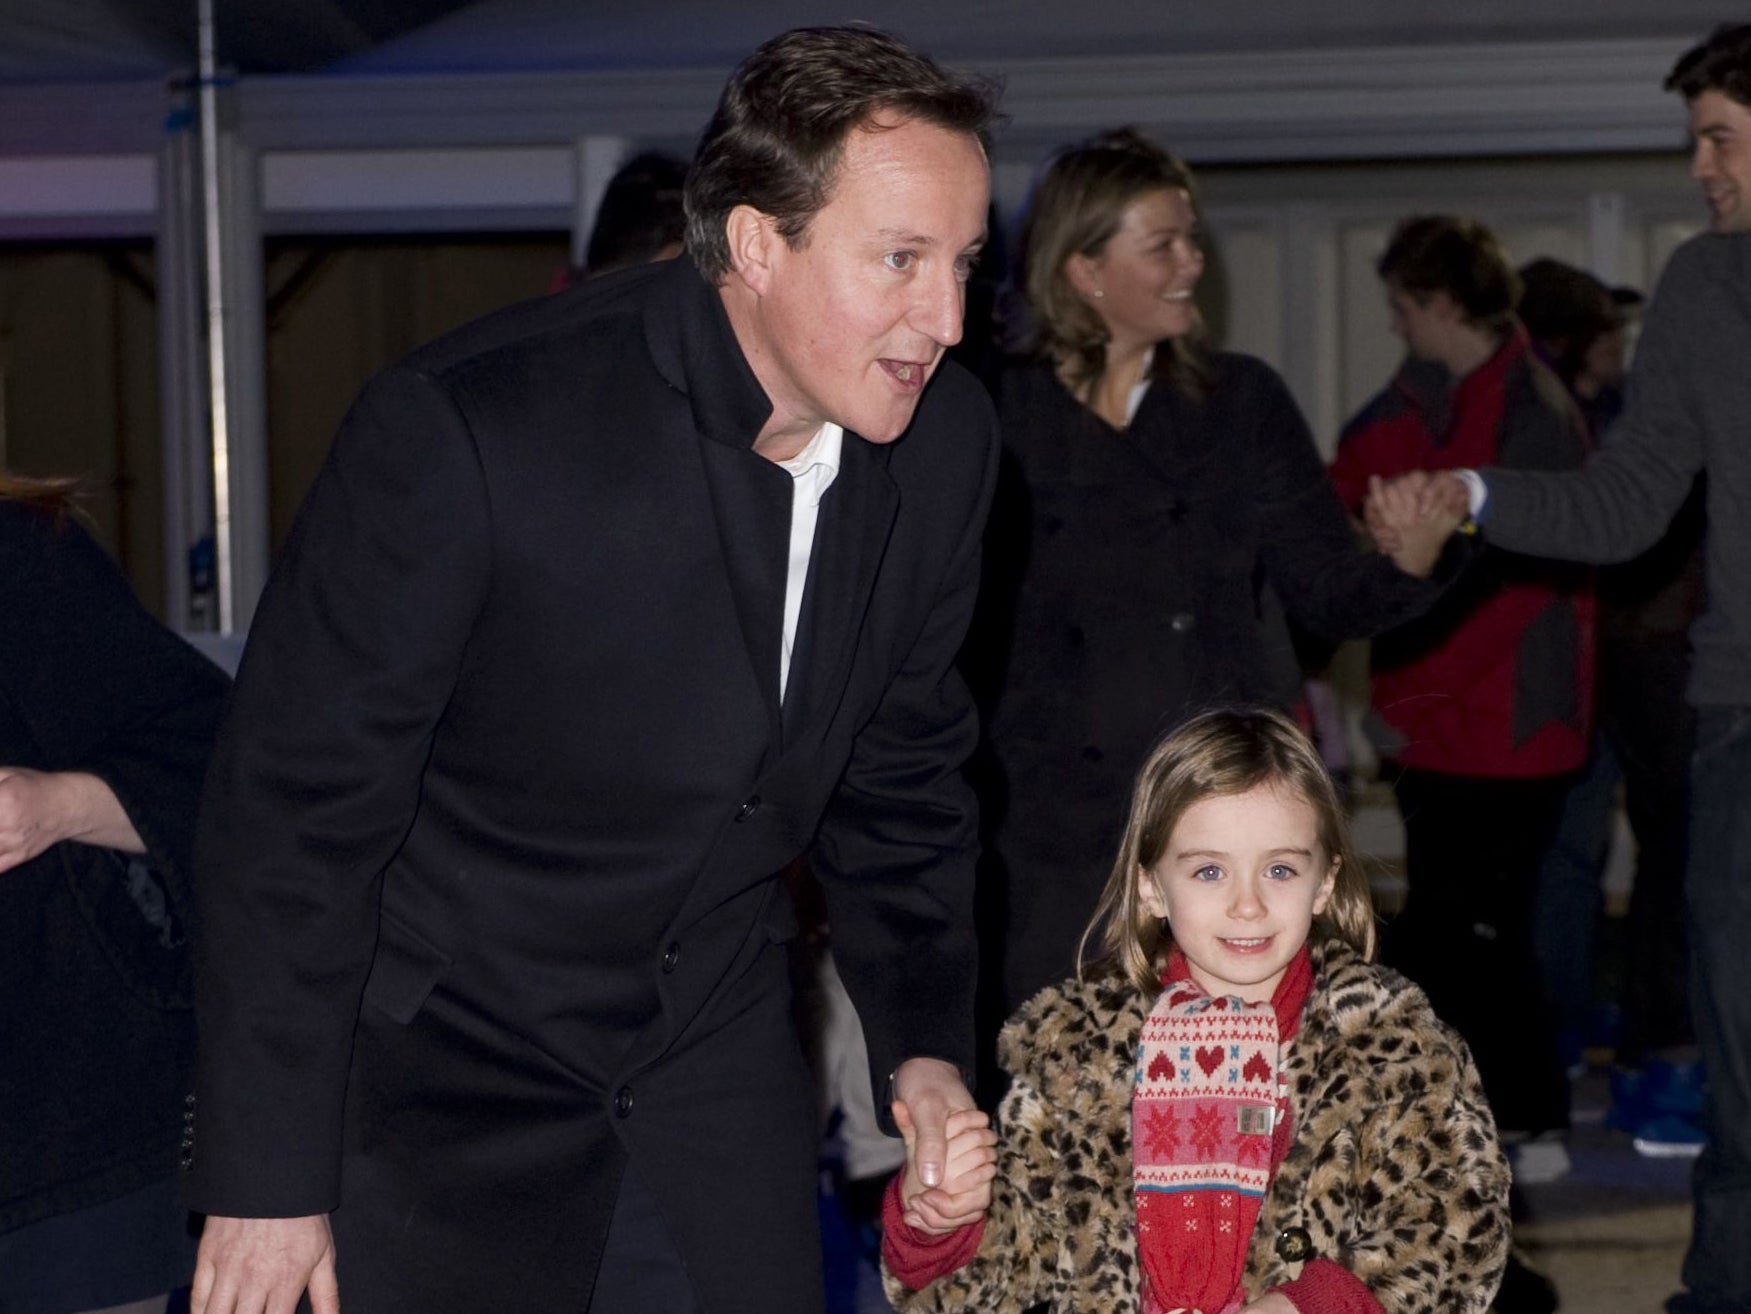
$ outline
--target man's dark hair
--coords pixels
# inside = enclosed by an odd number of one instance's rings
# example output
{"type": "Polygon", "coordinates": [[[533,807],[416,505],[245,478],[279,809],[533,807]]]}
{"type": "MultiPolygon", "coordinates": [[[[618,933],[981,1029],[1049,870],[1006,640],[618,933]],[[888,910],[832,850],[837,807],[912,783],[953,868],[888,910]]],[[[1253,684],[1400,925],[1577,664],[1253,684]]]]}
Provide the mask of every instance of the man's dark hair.
{"type": "Polygon", "coordinates": [[[1521,294],[1520,281],[1495,235],[1481,222],[1460,216],[1429,215],[1409,218],[1399,224],[1375,268],[1381,279],[1420,299],[1436,292],[1445,292],[1462,308],[1469,323],[1480,327],[1504,332],[1509,326],[1521,294]]]}
{"type": "Polygon", "coordinates": [[[1678,92],[1689,102],[1706,91],[1715,91],[1751,109],[1751,24],[1722,24],[1705,40],[1684,54],[1676,63],[1663,84],[1665,90],[1678,92]]]}
{"type": "Polygon", "coordinates": [[[604,192],[586,252],[584,271],[589,276],[646,263],[657,257],[664,249],[683,242],[685,225],[683,190],[687,166],[683,161],[662,152],[650,151],[637,154],[615,173],[604,192]]]}
{"type": "Polygon", "coordinates": [[[720,284],[731,270],[725,223],[735,206],[746,204],[777,220],[777,231],[794,249],[802,245],[810,219],[828,202],[847,133],[884,111],[973,136],[984,145],[994,114],[995,88],[986,81],[952,75],[892,35],[861,27],[819,27],[791,30],[759,46],[733,73],[702,139],[686,184],[687,248],[707,281],[720,284]]]}

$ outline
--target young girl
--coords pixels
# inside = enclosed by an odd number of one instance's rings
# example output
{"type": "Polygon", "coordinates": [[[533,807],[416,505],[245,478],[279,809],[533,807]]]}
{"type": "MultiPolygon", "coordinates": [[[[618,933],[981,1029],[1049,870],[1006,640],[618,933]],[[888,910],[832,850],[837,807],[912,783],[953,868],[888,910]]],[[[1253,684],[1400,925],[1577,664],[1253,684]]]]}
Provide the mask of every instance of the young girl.
{"type": "MultiPolygon", "coordinates": [[[[1486,1310],[1509,1252],[1508,1173],[1468,1050],[1407,979],[1370,963],[1375,934],[1366,880],[1350,849],[1338,799],[1313,747],[1287,717],[1264,711],[1224,711],[1195,718],[1155,749],[1138,778],[1120,854],[1085,943],[1103,951],[1076,979],[1041,991],[1006,1024],[998,1053],[1013,1082],[1000,1110],[1001,1144],[985,1222],[935,1235],[930,1196],[911,1167],[889,1189],[884,1257],[887,1292],[899,1311],[1021,1311],[1043,1301],[1051,1310],[1292,1314],[1486,1310]]],[[[950,1143],[944,1192],[977,1191],[990,1169],[989,1132],[969,1123],[950,1143]]]]}

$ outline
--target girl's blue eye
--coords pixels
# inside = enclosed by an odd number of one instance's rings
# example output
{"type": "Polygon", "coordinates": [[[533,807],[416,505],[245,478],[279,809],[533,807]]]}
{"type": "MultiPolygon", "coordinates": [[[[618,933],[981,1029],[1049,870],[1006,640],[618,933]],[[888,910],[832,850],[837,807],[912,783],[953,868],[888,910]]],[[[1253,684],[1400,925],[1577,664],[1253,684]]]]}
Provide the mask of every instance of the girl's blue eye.
{"type": "Polygon", "coordinates": [[[1283,880],[1293,878],[1296,873],[1294,867],[1279,863],[1271,866],[1268,870],[1268,874],[1272,879],[1283,880]]]}
{"type": "Polygon", "coordinates": [[[1219,867],[1212,865],[1207,865],[1197,869],[1193,873],[1193,879],[1201,881],[1212,881],[1220,879],[1222,873],[1219,867]]]}

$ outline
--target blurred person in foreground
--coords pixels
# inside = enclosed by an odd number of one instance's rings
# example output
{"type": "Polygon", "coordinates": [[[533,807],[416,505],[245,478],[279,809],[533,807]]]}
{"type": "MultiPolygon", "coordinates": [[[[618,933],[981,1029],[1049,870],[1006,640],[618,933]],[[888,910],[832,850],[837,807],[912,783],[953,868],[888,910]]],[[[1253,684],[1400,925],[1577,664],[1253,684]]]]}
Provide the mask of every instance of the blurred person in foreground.
{"type": "Polygon", "coordinates": [[[1246,701],[1287,709],[1297,703],[1301,678],[1285,616],[1331,640],[1374,634],[1424,611],[1441,592],[1430,576],[1457,517],[1416,522],[1410,504],[1394,556],[1363,549],[1332,490],[1304,419],[1281,378],[1261,360],[1208,347],[1194,298],[1204,267],[1204,240],[1191,174],[1175,157],[1135,132],[1123,129],[1062,151],[1044,172],[1028,207],[1021,242],[1021,269],[1037,349],[1003,374],[999,402],[1005,457],[988,543],[984,610],[969,655],[976,682],[995,704],[989,735],[1001,781],[991,836],[1008,910],[1002,946],[1005,1012],[1073,970],[1077,939],[1103,889],[1109,850],[1123,825],[1129,785],[1157,738],[1200,709],[1246,701]]]}
{"type": "Polygon", "coordinates": [[[1397,487],[1418,487],[1426,504],[1467,509],[1485,537],[1515,551],[1603,564],[1631,559],[1658,541],[1682,506],[1698,473],[1707,473],[1706,608],[1692,627],[1688,700],[1697,710],[1697,740],[1690,767],[1689,849],[1685,877],[1693,1018],[1707,1083],[1701,1120],[1707,1140],[1693,1174],[1693,1232],[1682,1274],[1687,1289],[1667,1301],[1669,1314],[1719,1314],[1751,1308],[1751,1247],[1745,1243],[1751,1210],[1751,974],[1744,969],[1751,947],[1751,673],[1751,380],[1751,110],[1751,24],[1724,25],[1680,58],[1663,85],[1685,98],[1692,145],[1691,170],[1709,210],[1711,230],[1684,243],[1670,257],[1644,319],[1623,414],[1598,452],[1578,472],[1562,474],[1492,468],[1407,477],[1397,487]]]}
{"type": "MultiPolygon", "coordinates": [[[[1504,1137],[1523,1141],[1549,1134],[1539,1157],[1557,1174],[1567,1166],[1557,1138],[1568,1127],[1568,1090],[1531,947],[1531,912],[1537,877],[1570,777],[1584,762],[1591,728],[1593,600],[1588,573],[1495,549],[1481,552],[1455,587],[1425,616],[1374,641],[1370,699],[1378,747],[1397,769],[1392,782],[1406,832],[1407,903],[1385,938],[1383,957],[1415,979],[1471,1046],[1504,1137]]],[[[1585,422],[1559,382],[1538,360],[1515,314],[1520,282],[1494,234],[1471,218],[1430,214],[1399,223],[1376,266],[1407,356],[1389,384],[1346,425],[1331,469],[1332,480],[1347,505],[1361,512],[1372,481],[1435,464],[1493,460],[1524,468],[1572,468],[1586,452],[1585,422]]],[[[1522,1178],[1537,1170],[1523,1152],[1516,1168],[1522,1178]]]]}
{"type": "MultiPolygon", "coordinates": [[[[466,326],[377,377],[346,420],[261,602],[212,774],[199,857],[199,1111],[187,1197],[209,1215],[192,1293],[195,1314],[287,1309],[307,1288],[315,1311],[809,1312],[821,1307],[814,1098],[791,1016],[784,944],[797,926],[778,873],[806,851],[833,923],[838,966],[868,1032],[873,1086],[918,1128],[916,1163],[926,1184],[940,1181],[950,1119],[979,1118],[961,1075],[972,1063],[974,801],[960,774],[977,722],[953,664],[972,609],[997,443],[988,399],[942,352],[960,337],[965,282],[986,226],[990,92],[870,28],[810,28],[774,37],[732,74],[687,181],[688,257],[624,270],[466,326]]],[[[964,1202],[927,1188],[918,1205],[928,1219],[966,1218],[964,1202]]]]}
{"type": "MultiPolygon", "coordinates": [[[[1568,792],[1555,838],[1542,864],[1532,932],[1539,965],[1556,1010],[1559,1050],[1572,1072],[1580,1065],[1584,1043],[1610,1021],[1594,1004],[1594,943],[1619,781],[1636,847],[1634,883],[1624,927],[1626,947],[1622,992],[1606,1007],[1616,1011],[1610,1125],[1631,1134],[1638,1151],[1652,1156],[1699,1153],[1702,1082],[1689,1006],[1683,888],[1688,822],[1688,764],[1695,740],[1694,713],[1684,696],[1689,667],[1688,629],[1703,609],[1704,492],[1700,475],[1666,534],[1638,558],[1598,571],[1597,728],[1587,767],[1568,792]]],[[[1623,405],[1628,316],[1644,299],[1631,289],[1612,289],[1584,271],[1545,257],[1523,266],[1520,316],[1537,350],[1575,397],[1596,442],[1605,440],[1623,405]]]]}
{"type": "Polygon", "coordinates": [[[114,563],[80,526],[67,483],[23,479],[0,470],[0,798],[0,1307],[9,1314],[67,1314],[100,1309],[152,1314],[186,1281],[195,1248],[189,1218],[178,1198],[176,1175],[194,1048],[190,934],[191,862],[200,785],[228,683],[222,672],[147,615],[114,563]]]}

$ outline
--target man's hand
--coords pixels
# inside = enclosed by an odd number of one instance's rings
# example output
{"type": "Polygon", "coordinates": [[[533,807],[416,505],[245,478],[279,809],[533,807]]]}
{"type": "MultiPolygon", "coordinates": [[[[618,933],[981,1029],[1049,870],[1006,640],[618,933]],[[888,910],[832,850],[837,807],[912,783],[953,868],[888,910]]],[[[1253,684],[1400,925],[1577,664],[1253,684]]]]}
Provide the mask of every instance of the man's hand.
{"type": "Polygon", "coordinates": [[[907,1163],[900,1191],[907,1225],[917,1230],[941,1235],[976,1221],[991,1208],[991,1184],[996,1174],[996,1135],[983,1111],[975,1109],[952,1112],[947,1121],[946,1172],[940,1186],[927,1189],[919,1178],[916,1161],[917,1134],[910,1111],[904,1101],[896,1100],[891,1108],[907,1148],[907,1163]]]}
{"type": "Polygon", "coordinates": [[[191,1295],[191,1314],[293,1314],[301,1295],[308,1289],[313,1314],[339,1314],[340,1308],[332,1235],[326,1214],[293,1218],[258,1219],[212,1216],[207,1219],[199,1247],[191,1295]]]}
{"type": "Polygon", "coordinates": [[[909,1170],[925,1189],[908,1208],[917,1210],[929,1226],[953,1228],[975,1220],[984,1210],[974,1210],[969,1217],[963,1203],[952,1199],[950,1193],[942,1189],[948,1164],[949,1116],[960,1111],[976,1111],[976,1105],[954,1065],[940,1059],[912,1058],[902,1063],[892,1078],[897,1121],[899,1106],[903,1103],[914,1132],[907,1136],[909,1170]]]}

